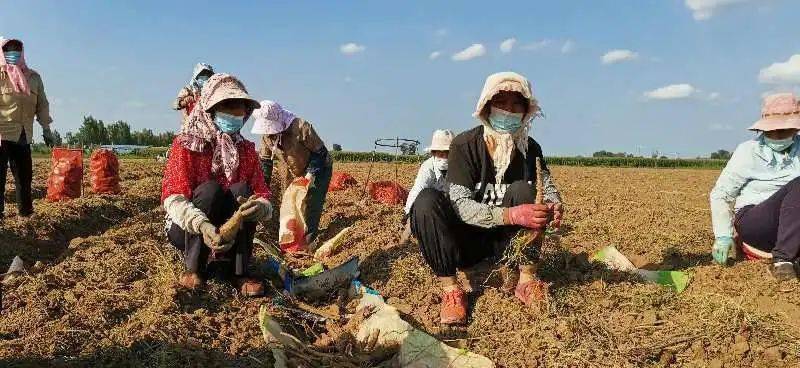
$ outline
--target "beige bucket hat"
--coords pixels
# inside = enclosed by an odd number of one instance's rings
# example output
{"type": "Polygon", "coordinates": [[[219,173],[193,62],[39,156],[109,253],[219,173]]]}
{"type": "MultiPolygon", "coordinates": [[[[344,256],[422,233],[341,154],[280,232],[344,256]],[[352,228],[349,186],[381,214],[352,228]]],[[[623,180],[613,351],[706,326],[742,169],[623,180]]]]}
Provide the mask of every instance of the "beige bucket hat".
{"type": "Polygon", "coordinates": [[[766,96],[763,101],[761,112],[761,118],[752,125],[748,130],[763,131],[769,131],[785,129],[800,129],[800,106],[794,93],[780,93],[766,96]]]}
{"type": "Polygon", "coordinates": [[[247,89],[241,81],[235,77],[229,74],[219,73],[212,76],[205,84],[201,96],[201,102],[205,109],[205,112],[210,112],[216,104],[222,101],[232,99],[238,99],[244,101],[251,113],[260,107],[260,103],[256,100],[249,96],[247,89]]]}
{"type": "Polygon", "coordinates": [[[436,151],[449,151],[451,143],[454,138],[453,132],[449,130],[437,130],[433,133],[431,145],[426,149],[427,152],[436,151]]]}

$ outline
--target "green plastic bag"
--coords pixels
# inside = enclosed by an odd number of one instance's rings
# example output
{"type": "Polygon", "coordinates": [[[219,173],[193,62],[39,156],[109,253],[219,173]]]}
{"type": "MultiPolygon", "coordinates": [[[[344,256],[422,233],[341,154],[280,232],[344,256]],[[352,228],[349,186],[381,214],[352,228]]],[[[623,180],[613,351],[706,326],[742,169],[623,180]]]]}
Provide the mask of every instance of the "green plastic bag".
{"type": "Polygon", "coordinates": [[[691,280],[689,274],[679,271],[655,271],[639,269],[626,257],[613,246],[609,246],[602,249],[592,256],[592,260],[600,262],[604,264],[610,269],[637,274],[645,280],[650,282],[669,287],[678,293],[684,291],[688,286],[691,280]]]}

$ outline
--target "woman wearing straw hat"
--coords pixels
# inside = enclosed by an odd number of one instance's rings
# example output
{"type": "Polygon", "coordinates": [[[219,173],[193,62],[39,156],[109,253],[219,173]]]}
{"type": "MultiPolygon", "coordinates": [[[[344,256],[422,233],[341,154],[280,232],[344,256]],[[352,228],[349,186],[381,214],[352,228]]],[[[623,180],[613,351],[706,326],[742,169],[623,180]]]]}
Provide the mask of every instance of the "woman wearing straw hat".
{"type": "Polygon", "coordinates": [[[432,156],[422,163],[418,171],[414,184],[409,193],[404,210],[405,214],[404,218],[405,228],[400,243],[402,244],[407,243],[410,239],[410,224],[407,220],[412,208],[419,194],[424,190],[435,190],[446,194],[449,188],[445,179],[448,167],[447,161],[450,145],[455,135],[449,130],[437,130],[433,133],[431,146],[426,149],[432,156]]]}
{"type": "Polygon", "coordinates": [[[333,161],[324,143],[315,130],[310,122],[298,117],[274,101],[263,100],[260,108],[252,113],[255,120],[251,133],[262,135],[260,157],[263,172],[267,184],[271,179],[275,159],[281,162],[284,187],[293,182],[308,185],[308,192],[305,215],[307,229],[306,236],[298,242],[286,249],[290,251],[300,251],[313,246],[318,234],[318,228],[333,170],[333,161]]]}
{"type": "Polygon", "coordinates": [[[195,289],[205,284],[206,266],[219,252],[233,259],[232,275],[241,293],[246,296],[262,296],[265,290],[259,280],[248,277],[249,265],[257,222],[271,217],[270,191],[264,181],[254,143],[247,140],[239,133],[242,127],[259,103],[250,97],[244,85],[232,75],[215,73],[207,82],[193,111],[184,122],[180,133],[174,140],[165,169],[162,187],[162,202],[169,219],[168,236],[171,243],[184,253],[186,271],[178,282],[186,289],[195,289]],[[218,229],[238,211],[245,219],[233,241],[223,243],[218,229]]]}
{"type": "Polygon", "coordinates": [[[800,107],[794,93],[768,95],[763,102],[761,119],[748,129],[758,132],[758,136],[739,145],[719,177],[710,195],[713,228],[716,239],[712,248],[712,256],[717,263],[726,264],[735,238],[741,242],[743,252],[750,258],[772,258],[771,273],[779,282],[795,278],[797,274],[795,269],[800,251],[800,169],[800,146],[797,134],[800,129],[800,107]]]}

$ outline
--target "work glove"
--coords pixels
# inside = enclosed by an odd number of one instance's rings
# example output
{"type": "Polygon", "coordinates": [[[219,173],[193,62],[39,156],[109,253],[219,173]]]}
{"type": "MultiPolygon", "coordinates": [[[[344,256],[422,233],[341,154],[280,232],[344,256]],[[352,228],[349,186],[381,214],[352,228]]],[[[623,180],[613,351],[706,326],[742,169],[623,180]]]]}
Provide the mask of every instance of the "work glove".
{"type": "Polygon", "coordinates": [[[726,265],[728,258],[730,250],[734,244],[733,238],[728,236],[724,236],[720,237],[717,237],[712,247],[712,256],[715,262],[722,265],[726,265]]]}
{"type": "Polygon", "coordinates": [[[222,238],[219,234],[219,231],[216,226],[207,221],[200,225],[200,232],[203,236],[203,243],[208,247],[216,251],[221,249],[222,238]]]}
{"type": "Polygon", "coordinates": [[[42,136],[45,144],[49,147],[53,147],[55,142],[52,131],[49,127],[44,127],[43,130],[42,136]]]}
{"type": "Polygon", "coordinates": [[[272,207],[270,203],[257,197],[252,197],[246,200],[242,197],[238,197],[238,201],[242,203],[239,209],[245,220],[249,222],[256,222],[266,218],[267,219],[271,218],[272,212],[272,207]]]}
{"type": "Polygon", "coordinates": [[[547,205],[541,204],[525,204],[513,207],[505,208],[503,215],[505,225],[516,225],[535,230],[540,230],[545,228],[551,213],[551,209],[547,205]]]}
{"type": "Polygon", "coordinates": [[[550,225],[553,229],[558,230],[560,227],[562,222],[564,209],[562,203],[548,203],[547,205],[549,210],[552,211],[553,216],[550,225]]]}

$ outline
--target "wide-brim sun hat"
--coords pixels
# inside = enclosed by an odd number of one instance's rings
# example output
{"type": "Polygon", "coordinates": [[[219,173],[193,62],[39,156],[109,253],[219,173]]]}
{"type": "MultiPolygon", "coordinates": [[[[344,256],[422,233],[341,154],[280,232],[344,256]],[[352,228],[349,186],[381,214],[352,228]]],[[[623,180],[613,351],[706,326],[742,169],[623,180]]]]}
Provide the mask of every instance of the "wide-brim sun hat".
{"type": "Polygon", "coordinates": [[[780,93],[766,96],[763,101],[761,112],[761,118],[752,125],[748,130],[761,131],[770,131],[786,129],[796,129],[800,130],[800,106],[794,93],[780,93]]]}
{"type": "Polygon", "coordinates": [[[431,145],[425,149],[427,152],[436,151],[449,151],[454,135],[451,130],[435,130],[432,137],[431,145]]]}
{"type": "Polygon", "coordinates": [[[226,100],[240,100],[244,102],[250,112],[261,107],[260,103],[256,100],[249,96],[248,92],[242,82],[232,75],[219,73],[221,74],[214,74],[205,84],[202,94],[209,97],[204,104],[206,112],[211,112],[214,107],[219,103],[226,100]]]}

